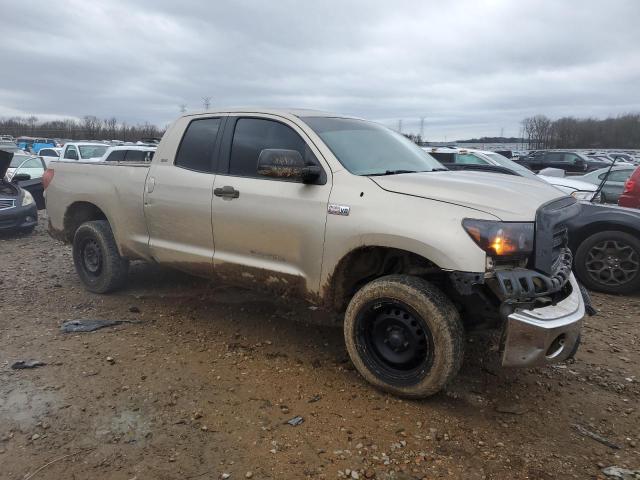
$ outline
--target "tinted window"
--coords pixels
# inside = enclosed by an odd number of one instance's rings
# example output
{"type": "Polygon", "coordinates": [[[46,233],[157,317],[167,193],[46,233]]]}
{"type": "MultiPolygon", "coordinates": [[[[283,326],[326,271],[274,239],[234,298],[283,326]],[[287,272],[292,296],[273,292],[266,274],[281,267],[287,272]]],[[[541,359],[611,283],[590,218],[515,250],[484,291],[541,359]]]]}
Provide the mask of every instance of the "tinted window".
{"type": "Polygon", "coordinates": [[[131,162],[147,162],[151,161],[151,158],[154,152],[139,150],[129,150],[126,152],[126,156],[125,160],[131,162]]]}
{"type": "Polygon", "coordinates": [[[612,171],[609,177],[608,178],[609,181],[618,182],[626,182],[626,181],[630,176],[633,170],[615,170],[617,171],[612,171]]]}
{"type": "Polygon", "coordinates": [[[455,161],[455,153],[441,152],[431,152],[430,155],[437,159],[439,161],[443,163],[454,163],[455,161]]]}
{"type": "Polygon", "coordinates": [[[41,149],[39,153],[40,156],[46,156],[57,157],[59,156],[56,152],[55,150],[49,149],[41,149]]]}
{"type": "Polygon", "coordinates": [[[298,151],[306,162],[313,165],[317,164],[315,157],[304,141],[293,129],[279,122],[261,119],[251,119],[245,118],[237,121],[234,133],[231,151],[229,174],[248,177],[258,177],[257,172],[258,157],[263,149],[285,149],[298,151]]]}
{"type": "Polygon", "coordinates": [[[552,153],[547,153],[544,157],[544,162],[547,163],[552,163],[563,162],[564,158],[564,154],[560,152],[550,152],[552,153]]]}
{"type": "Polygon", "coordinates": [[[212,170],[214,148],[221,121],[221,118],[209,118],[207,119],[194,120],[190,123],[185,133],[176,156],[175,165],[192,170],[204,172],[211,172],[212,170]]]}
{"type": "Polygon", "coordinates": [[[105,161],[111,162],[115,162],[124,161],[124,159],[126,151],[124,150],[113,150],[108,156],[105,161]]]}

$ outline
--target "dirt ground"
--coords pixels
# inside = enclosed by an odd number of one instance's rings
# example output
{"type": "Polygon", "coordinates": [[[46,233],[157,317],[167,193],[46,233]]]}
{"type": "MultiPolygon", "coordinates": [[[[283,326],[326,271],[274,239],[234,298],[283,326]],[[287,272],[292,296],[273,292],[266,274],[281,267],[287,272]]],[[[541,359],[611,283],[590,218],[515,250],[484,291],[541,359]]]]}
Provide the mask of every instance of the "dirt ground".
{"type": "Polygon", "coordinates": [[[234,287],[224,286],[144,264],[133,265],[127,290],[104,296],[85,292],[75,274],[69,248],[49,238],[42,224],[33,235],[0,237],[0,479],[234,479],[367,478],[390,479],[506,479],[605,478],[600,468],[611,466],[640,468],[640,297],[593,296],[600,315],[587,319],[577,360],[547,368],[509,371],[496,366],[496,352],[478,356],[484,349],[484,338],[471,336],[466,360],[458,379],[443,393],[423,401],[405,401],[372,389],[353,368],[346,353],[340,328],[320,326],[313,321],[318,312],[234,287]],[[60,329],[62,322],[79,319],[128,320],[132,322],[90,333],[63,334],[60,329]],[[13,370],[10,365],[19,360],[39,360],[47,364],[32,370],[13,370]],[[583,432],[596,433],[619,448],[604,445],[583,432]],[[295,427],[285,422],[300,415],[305,422],[295,427]]]}

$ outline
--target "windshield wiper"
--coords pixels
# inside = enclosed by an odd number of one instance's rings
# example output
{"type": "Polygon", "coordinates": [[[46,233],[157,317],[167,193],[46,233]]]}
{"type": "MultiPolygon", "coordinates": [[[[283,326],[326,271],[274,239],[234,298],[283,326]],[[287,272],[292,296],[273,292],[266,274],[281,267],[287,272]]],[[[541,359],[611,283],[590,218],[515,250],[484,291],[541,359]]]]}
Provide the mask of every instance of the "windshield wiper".
{"type": "Polygon", "coordinates": [[[397,170],[386,170],[385,172],[375,173],[369,174],[369,176],[380,176],[391,175],[409,173],[418,173],[417,171],[413,170],[395,169],[397,170]]]}

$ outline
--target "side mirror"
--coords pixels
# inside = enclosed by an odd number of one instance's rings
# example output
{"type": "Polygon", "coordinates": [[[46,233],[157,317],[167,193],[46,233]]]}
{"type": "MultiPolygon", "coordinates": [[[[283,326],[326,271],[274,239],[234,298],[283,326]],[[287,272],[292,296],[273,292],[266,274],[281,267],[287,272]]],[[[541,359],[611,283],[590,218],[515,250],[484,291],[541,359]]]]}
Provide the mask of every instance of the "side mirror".
{"type": "Polygon", "coordinates": [[[575,163],[576,166],[581,167],[585,167],[586,164],[584,160],[582,159],[576,159],[574,163],[575,163]]]}
{"type": "Polygon", "coordinates": [[[77,160],[78,160],[78,155],[76,151],[72,150],[71,150],[67,152],[66,151],[65,157],[66,159],[77,160]]]}
{"type": "Polygon", "coordinates": [[[28,174],[24,173],[20,173],[13,176],[11,180],[13,184],[14,183],[22,181],[26,181],[31,179],[31,176],[28,174]]]}
{"type": "Polygon", "coordinates": [[[295,150],[281,149],[263,149],[259,154],[257,173],[262,176],[285,179],[300,180],[304,183],[311,183],[318,179],[321,174],[321,168],[315,165],[307,165],[299,152],[295,150]]]}

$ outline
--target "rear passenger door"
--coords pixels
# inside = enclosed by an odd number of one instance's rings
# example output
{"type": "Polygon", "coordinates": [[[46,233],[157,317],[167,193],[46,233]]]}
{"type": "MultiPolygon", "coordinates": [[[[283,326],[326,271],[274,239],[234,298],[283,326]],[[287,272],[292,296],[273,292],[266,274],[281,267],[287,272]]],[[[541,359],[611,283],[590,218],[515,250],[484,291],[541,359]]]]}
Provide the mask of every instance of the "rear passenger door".
{"type": "Polygon", "coordinates": [[[146,182],[144,196],[144,212],[149,234],[149,246],[152,257],[157,261],[190,273],[202,276],[211,276],[214,247],[211,218],[212,190],[215,176],[214,172],[217,159],[218,137],[222,129],[223,117],[208,117],[194,118],[186,117],[180,120],[186,123],[183,137],[175,139],[175,143],[179,144],[175,152],[162,151],[157,161],[152,163],[146,182]]]}
{"type": "Polygon", "coordinates": [[[319,286],[327,208],[331,185],[330,170],[317,149],[298,126],[288,120],[268,115],[258,115],[249,117],[229,117],[221,149],[221,167],[215,179],[212,208],[215,245],[214,268],[216,275],[231,280],[240,280],[283,293],[303,295],[309,290],[316,291],[319,286]],[[286,180],[262,176],[257,173],[258,158],[262,149],[282,149],[297,150],[308,163],[318,165],[323,172],[313,185],[290,179],[286,180]]]}

